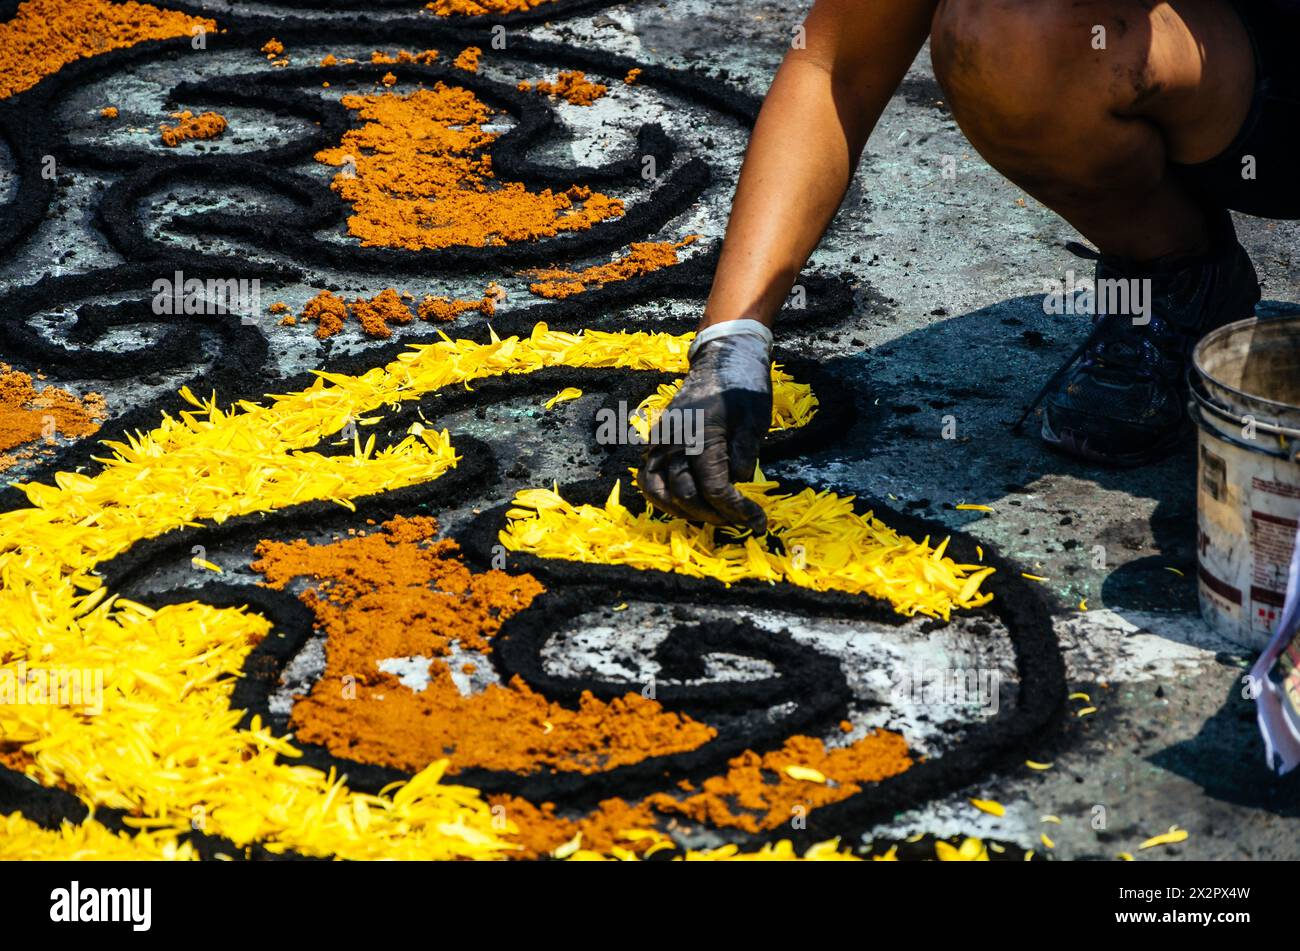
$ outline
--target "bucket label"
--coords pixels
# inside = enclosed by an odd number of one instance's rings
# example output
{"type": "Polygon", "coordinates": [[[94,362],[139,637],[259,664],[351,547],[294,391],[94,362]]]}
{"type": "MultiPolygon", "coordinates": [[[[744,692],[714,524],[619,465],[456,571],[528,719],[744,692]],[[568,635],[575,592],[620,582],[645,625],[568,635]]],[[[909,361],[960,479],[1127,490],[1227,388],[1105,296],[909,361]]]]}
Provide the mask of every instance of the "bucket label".
{"type": "MultiPolygon", "coordinates": [[[[1252,509],[1250,527],[1253,560],[1252,582],[1250,590],[1252,623],[1256,629],[1271,631],[1278,621],[1284,601],[1289,563],[1297,529],[1297,520],[1252,509]]],[[[1256,483],[1265,481],[1256,479],[1256,483]]]]}
{"type": "Polygon", "coordinates": [[[1226,501],[1226,479],[1227,473],[1226,464],[1223,458],[1211,452],[1207,446],[1201,445],[1201,481],[1203,490],[1214,500],[1220,502],[1226,501]]]}

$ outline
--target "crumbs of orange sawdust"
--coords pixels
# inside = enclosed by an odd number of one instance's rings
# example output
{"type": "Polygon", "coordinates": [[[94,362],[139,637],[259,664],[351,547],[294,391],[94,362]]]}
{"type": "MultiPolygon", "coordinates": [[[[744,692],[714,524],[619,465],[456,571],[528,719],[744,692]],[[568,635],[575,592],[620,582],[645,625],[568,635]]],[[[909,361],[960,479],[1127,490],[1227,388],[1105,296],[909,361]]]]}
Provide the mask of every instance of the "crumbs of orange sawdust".
{"type": "Polygon", "coordinates": [[[78,438],[90,435],[98,430],[100,421],[108,416],[104,398],[95,392],[80,397],[50,385],[38,389],[30,375],[0,363],[0,471],[9,468],[21,459],[31,458],[55,443],[57,436],[78,438]]]}
{"type": "Polygon", "coordinates": [[[125,48],[147,40],[158,40],[190,35],[194,27],[215,31],[218,25],[211,19],[194,17],[138,2],[113,3],[106,0],[27,0],[18,6],[15,16],[0,25],[0,100],[25,91],[72,62],[115,49],[125,48]]]}
{"type": "Polygon", "coordinates": [[[490,156],[485,150],[497,137],[481,128],[492,112],[468,90],[440,84],[406,94],[346,95],[341,102],[367,120],[364,126],[346,132],[340,146],[316,153],[317,161],[344,168],[332,181],[331,188],[353,207],[347,230],[364,245],[422,250],[454,246],[495,246],[591,228],[595,223],[624,214],[623,202],[578,185],[557,193],[547,189],[533,193],[517,182],[499,182],[493,178],[490,156]]]}
{"type": "Polygon", "coordinates": [[[100,110],[100,117],[108,119],[116,119],[119,115],[119,111],[117,107],[111,106],[106,106],[100,110]]]}
{"type": "Polygon", "coordinates": [[[369,299],[357,298],[352,301],[349,309],[351,314],[361,325],[364,333],[371,337],[385,339],[391,336],[390,324],[400,325],[408,323],[413,319],[413,314],[408,306],[392,287],[369,299]]]}
{"type": "Polygon", "coordinates": [[[327,290],[323,290],[305,304],[301,317],[303,321],[316,324],[315,337],[322,339],[329,338],[342,331],[347,315],[347,306],[344,300],[327,290]]]}
{"type": "Polygon", "coordinates": [[[456,299],[426,295],[417,307],[417,312],[420,318],[427,321],[449,322],[466,313],[477,312],[486,317],[493,317],[497,304],[505,298],[505,291],[492,281],[487,287],[482,298],[478,300],[456,299]]]}
{"type": "Polygon", "coordinates": [[[589,267],[580,271],[561,269],[538,269],[527,272],[539,280],[530,284],[530,292],[546,298],[565,298],[588,290],[591,285],[600,285],[625,280],[679,264],[677,251],[697,240],[699,235],[690,235],[679,242],[633,242],[629,253],[606,264],[589,267]]]}
{"type": "Polygon", "coordinates": [[[441,757],[450,757],[449,773],[475,766],[524,774],[547,770],[593,773],[663,755],[697,748],[715,737],[713,729],[686,716],[664,711],[658,702],[635,693],[606,702],[585,693],[574,710],[549,701],[519,679],[463,690],[446,659],[454,650],[489,653],[491,640],[505,620],[527,607],[544,589],[532,575],[490,570],[476,573],[463,563],[454,540],[437,538],[437,522],[428,516],[397,517],[372,531],[324,543],[261,541],[253,567],[276,589],[304,576],[316,582],[300,595],[328,636],[325,671],[307,696],[297,699],[290,721],[296,736],[351,759],[418,771],[441,757]],[[427,683],[417,690],[379,666],[386,658],[426,664],[427,683]],[[347,677],[355,696],[342,688],[347,677]]]}
{"type": "Polygon", "coordinates": [[[859,792],[863,783],[877,782],[906,771],[913,765],[904,737],[888,730],[875,730],[848,746],[827,750],[820,739],[794,735],[779,749],[761,755],[749,750],[729,762],[727,773],[704,780],[699,791],[682,799],[662,792],[649,797],[645,802],[658,812],[680,815],[717,827],[735,828],[752,833],[776,828],[789,821],[795,807],[812,809],[845,799],[859,792]],[[787,767],[801,767],[821,774],[825,782],[812,781],[787,771],[787,767]]]}
{"type": "MultiPolygon", "coordinates": [[[[406,301],[413,299],[409,293],[400,294],[390,287],[370,299],[356,298],[349,304],[328,290],[322,290],[305,304],[299,319],[287,317],[280,322],[289,326],[298,323],[315,324],[315,336],[320,339],[331,338],[342,331],[349,315],[359,323],[364,334],[373,338],[386,339],[392,336],[391,326],[410,323],[413,315],[406,301]]],[[[493,315],[497,305],[506,295],[496,283],[490,283],[480,300],[425,296],[416,307],[416,315],[423,321],[449,322],[466,313],[477,312],[489,317],[493,315]]]]}
{"type": "Polygon", "coordinates": [[[583,71],[561,71],[555,81],[542,80],[533,85],[523,80],[518,85],[519,90],[526,92],[532,89],[540,94],[562,98],[571,104],[582,106],[589,106],[605,95],[608,90],[606,85],[589,81],[583,71]]]}
{"type": "MultiPolygon", "coordinates": [[[[386,53],[378,50],[372,51],[370,60],[372,64],[381,65],[408,64],[421,64],[425,65],[433,63],[439,55],[437,50],[429,49],[419,52],[402,49],[393,54],[386,53]]],[[[326,57],[329,63],[322,59],[321,65],[335,65],[338,61],[332,54],[326,57]]]]}
{"type": "Polygon", "coordinates": [[[489,804],[512,822],[518,831],[506,837],[522,847],[519,858],[530,860],[550,853],[581,834],[581,848],[606,853],[622,848],[633,854],[641,853],[668,837],[653,832],[658,816],[645,804],[632,805],[619,798],[604,800],[592,811],[574,820],[558,815],[552,803],[534,804],[518,797],[503,794],[489,797],[489,804]]]}
{"type": "Polygon", "coordinates": [[[172,118],[178,120],[175,126],[160,125],[161,139],[166,146],[175,147],[186,141],[211,139],[220,136],[227,128],[227,120],[218,113],[209,111],[196,115],[188,110],[172,114],[172,118]]]}
{"type": "Polygon", "coordinates": [[[464,49],[455,59],[452,64],[457,68],[471,72],[477,72],[482,51],[480,47],[472,46],[464,49]]]}
{"type": "Polygon", "coordinates": [[[476,16],[492,14],[496,15],[527,11],[555,1],[553,0],[432,0],[424,7],[438,16],[476,16]]]}
{"type": "Polygon", "coordinates": [[[730,760],[726,773],[703,780],[699,788],[687,781],[679,782],[677,794],[657,793],[631,804],[618,797],[602,801],[597,808],[581,816],[561,816],[550,803],[536,805],[506,794],[489,799],[493,807],[500,807],[518,830],[510,837],[522,847],[521,859],[547,854],[581,834],[581,847],[605,853],[620,849],[637,854],[668,839],[659,830],[665,819],[697,823],[702,827],[739,829],[752,834],[781,827],[797,814],[848,798],[859,791],[863,783],[876,782],[905,771],[912,765],[902,736],[882,729],[868,734],[850,746],[827,751],[821,741],[801,734],[789,738],[782,749],[763,755],[748,751],[730,760]],[[785,768],[802,766],[806,770],[792,775],[785,768]]]}

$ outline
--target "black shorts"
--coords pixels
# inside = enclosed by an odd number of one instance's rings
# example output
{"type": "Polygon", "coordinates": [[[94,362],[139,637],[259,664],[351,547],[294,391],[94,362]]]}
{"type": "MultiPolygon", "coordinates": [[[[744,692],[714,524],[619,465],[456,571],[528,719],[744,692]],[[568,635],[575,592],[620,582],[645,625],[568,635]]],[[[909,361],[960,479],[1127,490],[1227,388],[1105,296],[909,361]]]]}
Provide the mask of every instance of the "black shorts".
{"type": "Polygon", "coordinates": [[[1212,160],[1194,165],[1174,165],[1176,176],[1196,195],[1210,205],[1264,218],[1300,219],[1300,46],[1300,12],[1285,9],[1273,0],[1234,0],[1233,4],[1249,32],[1255,53],[1257,78],[1253,101],[1246,120],[1228,149],[1212,160]]]}

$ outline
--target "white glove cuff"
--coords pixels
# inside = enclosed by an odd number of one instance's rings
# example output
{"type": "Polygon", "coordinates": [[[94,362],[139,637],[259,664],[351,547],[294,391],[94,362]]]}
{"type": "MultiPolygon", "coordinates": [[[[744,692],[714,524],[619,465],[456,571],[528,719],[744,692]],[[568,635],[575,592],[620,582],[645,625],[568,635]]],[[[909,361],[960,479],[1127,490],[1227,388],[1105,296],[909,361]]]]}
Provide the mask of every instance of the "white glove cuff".
{"type": "Polygon", "coordinates": [[[697,333],[688,351],[688,358],[692,358],[700,347],[713,340],[732,335],[748,335],[760,338],[769,352],[773,342],[772,332],[765,324],[753,319],[743,318],[710,325],[697,333]]]}

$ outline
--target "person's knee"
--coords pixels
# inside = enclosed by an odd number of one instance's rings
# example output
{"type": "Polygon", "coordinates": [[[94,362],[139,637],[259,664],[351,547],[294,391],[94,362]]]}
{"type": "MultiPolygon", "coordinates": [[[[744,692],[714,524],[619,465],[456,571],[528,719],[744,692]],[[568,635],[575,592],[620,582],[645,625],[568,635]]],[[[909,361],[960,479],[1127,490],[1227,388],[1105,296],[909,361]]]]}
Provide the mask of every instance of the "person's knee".
{"type": "Polygon", "coordinates": [[[931,32],[931,54],[935,74],[957,119],[970,136],[1007,142],[1038,138],[1061,119],[1064,111],[1080,108],[1079,90],[1092,80],[1096,63],[1090,5],[1063,4],[1056,0],[944,0],[936,10],[931,32]]]}

